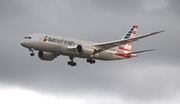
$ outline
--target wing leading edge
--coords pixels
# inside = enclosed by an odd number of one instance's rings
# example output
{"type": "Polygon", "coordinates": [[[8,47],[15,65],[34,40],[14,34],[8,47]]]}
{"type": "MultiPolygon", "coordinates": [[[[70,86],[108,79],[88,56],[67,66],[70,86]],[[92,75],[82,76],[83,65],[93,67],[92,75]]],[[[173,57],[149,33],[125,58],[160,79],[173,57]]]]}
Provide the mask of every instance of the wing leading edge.
{"type": "Polygon", "coordinates": [[[111,48],[121,45],[131,42],[137,41],[139,39],[154,35],[165,31],[166,30],[161,30],[163,31],[154,32],[139,36],[132,38],[130,38],[122,40],[111,41],[109,42],[99,43],[93,44],[93,46],[95,50],[94,54],[98,53],[111,48]]]}

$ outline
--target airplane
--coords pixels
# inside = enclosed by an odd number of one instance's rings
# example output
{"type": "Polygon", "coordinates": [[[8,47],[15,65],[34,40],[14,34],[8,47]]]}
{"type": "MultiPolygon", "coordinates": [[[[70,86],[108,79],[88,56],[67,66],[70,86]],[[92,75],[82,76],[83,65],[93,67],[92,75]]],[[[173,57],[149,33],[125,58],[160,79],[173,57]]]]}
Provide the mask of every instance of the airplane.
{"type": "Polygon", "coordinates": [[[88,63],[93,64],[97,61],[94,59],[107,61],[112,60],[118,60],[131,58],[136,57],[139,55],[136,53],[149,52],[147,51],[152,51],[155,49],[144,50],[132,52],[131,50],[133,43],[134,42],[142,38],[143,38],[157,34],[165,31],[165,30],[149,33],[144,35],[136,36],[136,32],[138,28],[138,26],[134,25],[136,26],[132,26],[125,36],[121,39],[113,41],[106,42],[100,43],[85,41],[67,38],[60,36],[56,36],[44,34],[34,34],[28,35],[22,40],[20,44],[24,47],[29,49],[31,52],[30,56],[34,56],[34,50],[35,50],[39,51],[38,56],[41,60],[50,61],[54,60],[56,58],[60,55],[69,56],[70,60],[66,63],[71,66],[77,66],[76,62],[74,62],[74,58],[76,57],[81,58],[85,58],[88,63]]]}

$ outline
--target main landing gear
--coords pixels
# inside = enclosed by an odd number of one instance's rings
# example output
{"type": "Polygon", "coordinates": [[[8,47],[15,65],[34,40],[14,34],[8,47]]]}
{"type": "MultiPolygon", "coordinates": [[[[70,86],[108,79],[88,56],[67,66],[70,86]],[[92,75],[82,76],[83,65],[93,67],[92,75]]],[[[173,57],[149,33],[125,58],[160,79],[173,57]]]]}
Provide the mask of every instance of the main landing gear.
{"type": "Polygon", "coordinates": [[[77,65],[76,62],[73,61],[74,57],[69,57],[71,61],[68,61],[68,65],[75,66],[77,65]]]}
{"type": "Polygon", "coordinates": [[[94,64],[96,61],[92,59],[87,59],[87,62],[91,64],[94,64]]]}
{"type": "MultiPolygon", "coordinates": [[[[77,65],[75,61],[74,63],[74,59],[73,61],[74,57],[69,57],[71,61],[68,61],[67,64],[71,66],[76,66],[77,65]]],[[[87,59],[87,62],[91,64],[94,64],[96,61],[90,58],[91,59],[87,59]]]]}

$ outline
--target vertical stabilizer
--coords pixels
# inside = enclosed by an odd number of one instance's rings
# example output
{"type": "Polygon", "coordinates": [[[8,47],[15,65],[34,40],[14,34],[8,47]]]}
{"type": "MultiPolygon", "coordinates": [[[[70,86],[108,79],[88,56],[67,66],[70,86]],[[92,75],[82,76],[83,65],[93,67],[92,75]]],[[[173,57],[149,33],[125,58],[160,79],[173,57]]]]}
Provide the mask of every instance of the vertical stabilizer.
{"type": "MultiPolygon", "coordinates": [[[[128,32],[122,39],[122,40],[135,37],[135,36],[138,26],[132,26],[130,30],[128,32]]],[[[119,48],[120,50],[130,52],[133,44],[134,43],[130,42],[129,43],[122,45],[119,46],[119,48]]]]}

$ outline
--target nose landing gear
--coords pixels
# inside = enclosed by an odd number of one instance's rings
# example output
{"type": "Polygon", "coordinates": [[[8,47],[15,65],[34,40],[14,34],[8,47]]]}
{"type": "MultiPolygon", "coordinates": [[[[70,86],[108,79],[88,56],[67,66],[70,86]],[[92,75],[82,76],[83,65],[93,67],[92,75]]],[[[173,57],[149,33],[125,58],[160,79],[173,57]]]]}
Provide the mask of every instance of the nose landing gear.
{"type": "Polygon", "coordinates": [[[30,56],[34,56],[35,55],[32,51],[32,53],[30,53],[30,56]]]}
{"type": "Polygon", "coordinates": [[[33,48],[29,48],[29,51],[33,52],[29,54],[31,55],[29,56],[34,56],[35,55],[34,50],[33,48]]]}

